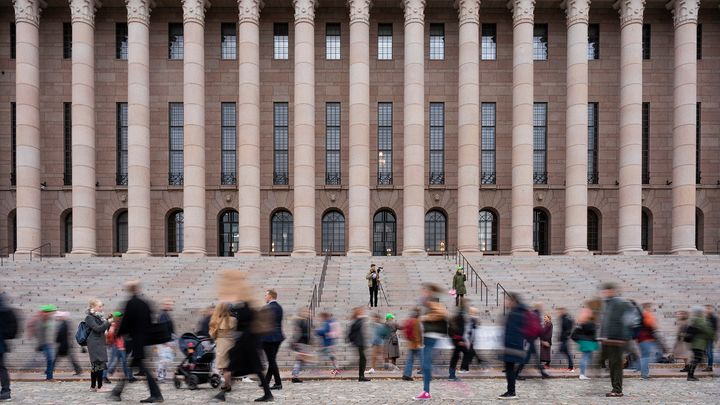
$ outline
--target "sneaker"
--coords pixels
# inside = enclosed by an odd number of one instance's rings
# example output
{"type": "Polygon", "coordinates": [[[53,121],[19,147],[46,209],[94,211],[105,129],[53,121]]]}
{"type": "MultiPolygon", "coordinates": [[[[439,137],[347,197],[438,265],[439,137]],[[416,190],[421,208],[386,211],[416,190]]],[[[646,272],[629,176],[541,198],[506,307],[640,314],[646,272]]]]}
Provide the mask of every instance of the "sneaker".
{"type": "Polygon", "coordinates": [[[605,395],[607,397],[623,397],[623,393],[614,392],[610,392],[605,395]]]}
{"type": "Polygon", "coordinates": [[[586,376],[581,374],[579,377],[580,380],[590,380],[590,378],[586,376]]]}
{"type": "Polygon", "coordinates": [[[517,399],[517,398],[516,394],[507,392],[503,394],[498,396],[497,399],[504,400],[512,400],[517,399]]]}
{"type": "Polygon", "coordinates": [[[101,387],[103,388],[99,388],[98,387],[97,392],[104,393],[110,392],[112,391],[111,389],[106,387],[101,387]]]}
{"type": "Polygon", "coordinates": [[[243,377],[241,381],[245,383],[253,383],[254,381],[250,378],[246,376],[247,377],[243,377]]]}
{"type": "Polygon", "coordinates": [[[687,381],[698,381],[700,380],[696,377],[687,377],[687,381]]]}
{"type": "Polygon", "coordinates": [[[364,377],[361,377],[357,380],[360,382],[369,382],[372,380],[364,377]]]}
{"type": "Polygon", "coordinates": [[[455,376],[453,376],[448,378],[448,381],[453,382],[461,382],[461,379],[455,376]]]}
{"type": "Polygon", "coordinates": [[[407,381],[414,381],[414,379],[413,378],[409,376],[403,375],[402,378],[402,380],[407,381]]]}
{"type": "Polygon", "coordinates": [[[152,396],[140,401],[140,403],[160,403],[164,402],[164,401],[163,397],[159,396],[160,397],[154,397],[152,396]]]}
{"type": "Polygon", "coordinates": [[[432,399],[431,394],[427,392],[423,391],[422,393],[412,399],[416,400],[428,400],[432,399]]]}
{"type": "Polygon", "coordinates": [[[274,401],[274,397],[271,395],[265,395],[262,397],[258,398],[253,401],[255,402],[270,402],[274,401]]]}
{"type": "Polygon", "coordinates": [[[375,369],[373,368],[372,368],[366,372],[369,374],[373,374],[376,373],[375,369]]]}
{"type": "Polygon", "coordinates": [[[575,369],[573,368],[568,368],[566,371],[570,373],[574,373],[575,371],[575,369]]]}
{"type": "Polygon", "coordinates": [[[293,377],[291,380],[292,383],[301,383],[304,382],[300,379],[296,377],[293,377]]]}
{"type": "Polygon", "coordinates": [[[4,393],[0,393],[0,401],[11,401],[11,393],[9,392],[2,392],[4,393]]]}
{"type": "Polygon", "coordinates": [[[469,373],[469,370],[459,370],[458,373],[461,374],[465,374],[469,373]]]}

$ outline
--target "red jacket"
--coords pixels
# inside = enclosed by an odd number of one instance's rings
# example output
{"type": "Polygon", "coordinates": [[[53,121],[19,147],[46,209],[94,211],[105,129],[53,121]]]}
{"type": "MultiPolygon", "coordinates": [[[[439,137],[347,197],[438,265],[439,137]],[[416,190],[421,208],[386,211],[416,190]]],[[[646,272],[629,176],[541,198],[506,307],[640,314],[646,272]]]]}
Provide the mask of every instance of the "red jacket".
{"type": "Polygon", "coordinates": [[[647,311],[643,311],[642,316],[643,316],[642,325],[636,341],[640,342],[655,341],[654,334],[657,327],[656,319],[652,312],[647,311]]]}
{"type": "Polygon", "coordinates": [[[125,350],[124,339],[116,334],[119,327],[120,321],[114,321],[111,325],[109,329],[106,334],[106,343],[111,346],[113,346],[121,350],[125,350]]]}

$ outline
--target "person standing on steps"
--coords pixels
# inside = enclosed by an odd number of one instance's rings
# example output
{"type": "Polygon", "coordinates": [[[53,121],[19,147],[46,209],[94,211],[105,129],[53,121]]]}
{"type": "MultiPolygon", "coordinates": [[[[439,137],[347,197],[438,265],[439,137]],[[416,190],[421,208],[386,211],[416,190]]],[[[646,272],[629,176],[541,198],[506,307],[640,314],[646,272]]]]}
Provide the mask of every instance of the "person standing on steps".
{"type": "Polygon", "coordinates": [[[407,348],[408,354],[402,378],[405,381],[413,381],[412,372],[415,358],[419,359],[419,363],[422,363],[422,327],[419,320],[420,312],[420,308],[414,308],[411,312],[410,318],[406,320],[403,326],[403,330],[407,343],[407,348]]]}
{"type": "Polygon", "coordinates": [[[54,315],[57,321],[57,329],[55,343],[57,343],[55,357],[53,363],[53,374],[60,357],[67,357],[70,361],[74,369],[75,375],[81,375],[82,370],[70,348],[69,325],[68,319],[69,315],[67,312],[58,312],[54,315]]]}
{"type": "Polygon", "coordinates": [[[693,359],[689,366],[687,381],[698,381],[694,374],[698,365],[702,361],[708,342],[713,338],[713,332],[707,321],[702,307],[693,307],[691,310],[691,317],[687,331],[687,335],[686,340],[689,340],[693,355],[693,359]]]}
{"type": "Polygon", "coordinates": [[[612,390],[606,394],[606,397],[623,397],[623,353],[628,341],[632,339],[632,326],[637,322],[630,319],[637,312],[629,301],[619,296],[615,283],[606,283],[601,286],[601,295],[603,299],[603,308],[602,312],[599,338],[602,346],[602,358],[608,361],[612,390]]]}
{"type": "Polygon", "coordinates": [[[353,309],[351,318],[352,320],[347,336],[347,341],[358,350],[359,359],[358,370],[358,382],[368,382],[372,380],[365,377],[366,358],[365,353],[366,345],[363,327],[364,321],[366,317],[365,313],[365,309],[362,305],[353,309]]]}
{"type": "Polygon", "coordinates": [[[89,301],[85,322],[90,329],[90,332],[87,338],[87,346],[91,367],[91,391],[98,392],[102,392],[103,378],[104,371],[107,369],[107,350],[105,332],[110,328],[110,321],[112,318],[112,314],[106,315],[102,312],[103,308],[103,303],[98,299],[94,298],[89,301]]]}
{"type": "Polygon", "coordinates": [[[370,298],[369,305],[371,307],[377,307],[378,299],[378,294],[380,286],[380,271],[377,269],[375,264],[371,264],[370,269],[366,277],[368,284],[370,298]]]}
{"type": "Polygon", "coordinates": [[[548,313],[546,313],[543,318],[543,327],[542,334],[540,337],[540,359],[543,367],[548,369],[551,361],[552,335],[553,337],[553,325],[551,315],[548,313]]]}
{"type": "Polygon", "coordinates": [[[421,292],[420,304],[423,309],[423,314],[420,318],[424,330],[423,342],[424,346],[422,356],[423,390],[419,395],[414,398],[417,400],[428,400],[432,398],[430,391],[430,383],[432,376],[433,351],[438,341],[447,336],[448,322],[448,312],[446,308],[440,301],[439,295],[441,291],[440,287],[434,284],[424,282],[421,292]]]}
{"type": "Polygon", "coordinates": [[[574,327],[574,322],[571,316],[567,313],[567,309],[561,306],[558,310],[560,325],[560,347],[559,352],[567,357],[568,365],[567,372],[574,372],[574,364],[571,351],[571,346],[567,344],[574,327]]]}
{"type": "Polygon", "coordinates": [[[266,382],[269,384],[270,380],[274,378],[274,384],[269,388],[272,390],[282,390],[282,383],[276,359],[280,347],[285,338],[282,330],[283,314],[283,309],[277,301],[278,293],[271,289],[266,291],[265,298],[266,305],[264,309],[273,314],[273,326],[272,331],[262,336],[262,347],[267,359],[268,365],[267,373],[265,377],[266,382]]]}
{"type": "Polygon", "coordinates": [[[453,277],[452,285],[452,289],[455,290],[455,295],[456,307],[459,306],[461,301],[466,293],[466,287],[465,285],[466,277],[462,270],[464,270],[463,266],[457,266],[456,271],[453,277]]]}
{"type": "Polygon", "coordinates": [[[714,352],[714,348],[718,333],[718,319],[714,312],[714,308],[713,305],[707,304],[705,307],[705,312],[707,321],[710,328],[712,332],[712,338],[708,342],[706,350],[707,360],[707,367],[703,371],[709,372],[713,372],[714,352]]]}
{"type": "Polygon", "coordinates": [[[516,399],[516,378],[519,373],[516,367],[523,364],[525,357],[524,343],[525,339],[523,332],[525,325],[528,309],[521,301],[519,295],[512,293],[508,293],[507,298],[510,311],[505,321],[504,344],[504,351],[503,355],[504,367],[507,384],[507,388],[506,392],[498,396],[498,399],[516,399]]]}
{"type": "Polygon", "coordinates": [[[397,335],[398,325],[395,320],[395,316],[391,313],[387,313],[385,319],[385,327],[387,334],[384,340],[384,356],[386,367],[394,371],[400,371],[396,364],[397,359],[400,355],[399,340],[397,335]]]}

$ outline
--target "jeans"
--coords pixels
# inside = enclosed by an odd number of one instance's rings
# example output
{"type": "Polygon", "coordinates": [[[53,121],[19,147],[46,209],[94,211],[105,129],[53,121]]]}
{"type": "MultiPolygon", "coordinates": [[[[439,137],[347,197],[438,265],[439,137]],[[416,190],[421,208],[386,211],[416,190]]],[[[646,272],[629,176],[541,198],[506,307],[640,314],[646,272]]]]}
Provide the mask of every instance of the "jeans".
{"type": "Polygon", "coordinates": [[[623,371],[623,356],[624,350],[623,346],[617,345],[603,345],[602,349],[603,351],[603,358],[607,358],[612,388],[612,392],[617,393],[622,393],[623,371]]]}
{"type": "Polygon", "coordinates": [[[535,344],[536,339],[531,342],[528,342],[529,345],[526,354],[523,364],[522,362],[517,369],[517,376],[519,376],[522,371],[524,367],[530,360],[533,355],[537,358],[537,367],[541,374],[546,374],[541,364],[540,357],[537,351],[535,344]]]}
{"type": "Polygon", "coordinates": [[[113,346],[112,348],[111,355],[107,370],[105,370],[105,377],[114,373],[114,372],[119,362],[124,372],[125,377],[130,378],[133,376],[128,366],[126,353],[125,350],[121,350],[113,346]]]}
{"type": "Polygon", "coordinates": [[[45,372],[46,376],[46,379],[53,379],[54,358],[53,353],[52,346],[49,344],[44,344],[40,346],[40,347],[46,359],[46,368],[45,372]]]}
{"type": "Polygon", "coordinates": [[[414,363],[415,358],[417,358],[418,362],[422,364],[422,354],[421,349],[409,349],[408,352],[408,358],[407,358],[403,374],[403,376],[412,377],[412,374],[414,363]]]}
{"type": "Polygon", "coordinates": [[[282,342],[263,342],[262,346],[267,358],[268,364],[268,369],[265,378],[269,385],[271,378],[274,378],[275,385],[280,385],[282,384],[280,375],[276,359],[279,348],[282,342]]]}
{"type": "Polygon", "coordinates": [[[706,350],[708,363],[707,362],[708,367],[713,367],[714,359],[714,353],[713,355],[714,347],[714,341],[708,341],[706,350]]]}
{"type": "Polygon", "coordinates": [[[435,346],[437,342],[437,339],[429,337],[424,337],[423,341],[424,345],[422,356],[423,387],[423,392],[430,392],[430,382],[432,378],[432,365],[433,351],[435,346]]]}
{"type": "Polygon", "coordinates": [[[375,286],[377,287],[369,287],[370,303],[370,307],[377,307],[379,286],[375,286]]]}
{"type": "Polygon", "coordinates": [[[11,392],[10,385],[10,379],[9,374],[4,362],[4,353],[0,352],[0,386],[1,388],[0,393],[5,394],[5,393],[9,394],[11,392]]]}
{"type": "Polygon", "coordinates": [[[640,354],[640,365],[641,377],[645,378],[649,378],[649,365],[651,356],[655,357],[654,356],[655,352],[655,342],[651,341],[639,342],[640,354]]]}
{"type": "Polygon", "coordinates": [[[516,363],[510,362],[505,362],[505,372],[507,384],[507,393],[510,394],[515,395],[516,385],[516,378],[519,373],[516,369],[516,363]]]}
{"type": "Polygon", "coordinates": [[[582,355],[580,363],[580,375],[586,375],[586,371],[587,365],[591,363],[592,357],[592,352],[583,352],[582,355]]]}
{"type": "Polygon", "coordinates": [[[572,357],[570,350],[570,345],[569,345],[567,340],[562,340],[561,343],[560,347],[559,352],[566,355],[567,356],[568,364],[568,369],[574,369],[574,365],[572,357]]]}

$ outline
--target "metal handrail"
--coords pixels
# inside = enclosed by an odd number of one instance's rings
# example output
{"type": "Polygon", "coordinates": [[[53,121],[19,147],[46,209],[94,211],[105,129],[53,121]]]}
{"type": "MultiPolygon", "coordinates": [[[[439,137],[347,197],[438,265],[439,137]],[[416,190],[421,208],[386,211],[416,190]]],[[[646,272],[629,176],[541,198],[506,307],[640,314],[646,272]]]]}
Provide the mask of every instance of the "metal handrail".
{"type": "Polygon", "coordinates": [[[499,306],[499,293],[500,289],[502,289],[503,295],[503,315],[505,315],[506,311],[506,298],[508,294],[508,293],[504,287],[499,283],[497,283],[496,286],[496,306],[499,306]]]}
{"type": "MultiPolygon", "coordinates": [[[[12,255],[12,259],[14,262],[14,252],[12,252],[9,250],[9,246],[4,247],[0,248],[0,252],[5,251],[6,251],[8,255],[7,257],[10,258],[12,255]]],[[[4,264],[4,257],[0,255],[0,266],[3,266],[4,264]]]]}
{"type": "Polygon", "coordinates": [[[312,293],[310,301],[308,306],[309,314],[309,321],[308,319],[309,330],[313,330],[313,322],[319,302],[318,299],[318,285],[314,284],[312,293]]]}
{"type": "Polygon", "coordinates": [[[325,250],[325,257],[322,269],[319,283],[317,300],[317,304],[320,305],[322,298],[324,287],[326,275],[327,271],[328,263],[330,259],[332,249],[332,245],[330,248],[325,250]]]}
{"type": "MultiPolygon", "coordinates": [[[[52,252],[52,247],[51,242],[47,242],[31,250],[30,251],[30,261],[32,261],[33,253],[34,252],[38,250],[40,250],[40,253],[42,253],[42,249],[47,246],[51,247],[50,248],[49,250],[51,254],[52,252]]],[[[42,261],[42,254],[40,254],[40,261],[42,261]]]]}
{"type": "Polygon", "coordinates": [[[482,303],[484,295],[485,301],[485,306],[488,306],[489,300],[489,287],[480,276],[469,261],[466,258],[458,249],[455,256],[456,258],[456,263],[458,266],[462,265],[467,279],[469,274],[471,288],[475,285],[475,293],[478,294],[478,288],[480,288],[480,300],[482,303]]]}

